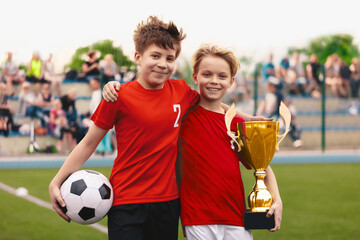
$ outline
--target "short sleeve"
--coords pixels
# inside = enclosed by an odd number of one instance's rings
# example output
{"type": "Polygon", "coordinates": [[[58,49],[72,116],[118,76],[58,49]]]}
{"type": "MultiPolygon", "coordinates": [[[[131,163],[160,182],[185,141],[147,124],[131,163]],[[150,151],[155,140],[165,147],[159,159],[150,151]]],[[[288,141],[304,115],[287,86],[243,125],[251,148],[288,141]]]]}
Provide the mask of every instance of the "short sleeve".
{"type": "Polygon", "coordinates": [[[103,98],[102,100],[92,116],[91,115],[91,120],[99,127],[108,130],[112,128],[117,121],[120,114],[120,102],[119,98],[115,103],[110,102],[106,102],[103,98]]]}

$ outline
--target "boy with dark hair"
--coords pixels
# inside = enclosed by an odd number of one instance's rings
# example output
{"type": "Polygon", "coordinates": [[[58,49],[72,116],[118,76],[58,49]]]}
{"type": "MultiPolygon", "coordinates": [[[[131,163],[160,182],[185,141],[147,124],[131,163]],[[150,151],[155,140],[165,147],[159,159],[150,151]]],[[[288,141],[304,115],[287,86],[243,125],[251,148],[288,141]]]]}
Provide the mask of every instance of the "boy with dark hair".
{"type": "Polygon", "coordinates": [[[114,202],[108,216],[109,239],[161,239],[166,240],[177,239],[178,235],[179,204],[177,184],[175,178],[175,166],[179,125],[183,115],[198,99],[198,93],[190,88],[184,80],[175,80],[169,79],[175,66],[175,61],[180,52],[181,42],[186,36],[172,23],[167,24],[155,17],[149,17],[146,22],[139,23],[134,35],[135,51],[134,59],[140,70],[137,80],[125,84],[120,88],[118,101],[111,103],[102,101],[96,111],[91,118],[94,122],[86,135],[68,157],[63,165],[50,184],[49,193],[53,207],[60,216],[69,221],[68,217],[61,211],[60,206],[65,206],[59,189],[63,181],[72,173],[79,169],[91,155],[100,141],[109,129],[115,125],[118,153],[114,163],[110,178],[114,191],[114,202]]]}

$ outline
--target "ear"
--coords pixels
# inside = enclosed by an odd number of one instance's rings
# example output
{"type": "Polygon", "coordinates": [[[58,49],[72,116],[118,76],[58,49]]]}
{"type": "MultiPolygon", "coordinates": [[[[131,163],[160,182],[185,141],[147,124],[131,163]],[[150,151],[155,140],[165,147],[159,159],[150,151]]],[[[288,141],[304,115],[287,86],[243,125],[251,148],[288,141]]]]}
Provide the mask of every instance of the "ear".
{"type": "Polygon", "coordinates": [[[134,59],[136,64],[139,66],[141,66],[141,62],[140,59],[141,61],[141,56],[139,52],[136,51],[134,55],[134,59]]]}
{"type": "Polygon", "coordinates": [[[232,77],[230,81],[230,88],[234,82],[235,77],[232,77]]]}
{"type": "Polygon", "coordinates": [[[194,83],[196,84],[194,85],[198,85],[198,82],[196,73],[193,73],[192,75],[194,83]]]}

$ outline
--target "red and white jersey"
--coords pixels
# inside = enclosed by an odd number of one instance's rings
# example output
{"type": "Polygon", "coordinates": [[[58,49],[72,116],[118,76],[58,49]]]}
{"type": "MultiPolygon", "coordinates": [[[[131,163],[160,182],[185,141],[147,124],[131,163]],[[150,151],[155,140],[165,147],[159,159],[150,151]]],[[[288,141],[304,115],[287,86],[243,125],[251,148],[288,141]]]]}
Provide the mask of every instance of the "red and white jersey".
{"type": "Polygon", "coordinates": [[[115,125],[118,155],[114,162],[110,180],[114,190],[114,205],[125,204],[169,201],[178,198],[178,191],[175,179],[175,165],[177,150],[177,143],[181,120],[186,111],[198,100],[198,93],[190,88],[183,79],[173,80],[169,79],[160,90],[145,90],[137,81],[129,82],[120,87],[118,100],[113,103],[102,100],[99,106],[91,118],[97,126],[106,129],[110,129],[115,125]]]}
{"type": "MultiPolygon", "coordinates": [[[[241,160],[233,149],[231,139],[227,134],[227,130],[225,124],[225,115],[207,110],[199,106],[194,109],[189,111],[183,120],[180,132],[179,147],[179,159],[181,163],[181,172],[182,178],[180,195],[181,207],[181,217],[183,225],[200,225],[221,224],[243,226],[243,215],[245,210],[244,191],[239,165],[239,160],[241,160]]],[[[245,121],[242,117],[235,116],[231,125],[231,130],[236,132],[236,123],[245,121]]]]}

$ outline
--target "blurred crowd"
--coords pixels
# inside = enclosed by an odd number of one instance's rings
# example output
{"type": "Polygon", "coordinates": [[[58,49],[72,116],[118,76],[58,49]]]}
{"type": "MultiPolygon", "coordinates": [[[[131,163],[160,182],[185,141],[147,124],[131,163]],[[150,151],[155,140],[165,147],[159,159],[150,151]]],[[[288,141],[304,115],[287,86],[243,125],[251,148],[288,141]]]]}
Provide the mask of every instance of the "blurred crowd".
{"type": "MultiPolygon", "coordinates": [[[[96,51],[90,51],[83,56],[82,72],[71,70],[64,74],[56,74],[54,70],[54,65],[51,53],[45,60],[41,59],[38,52],[34,52],[25,69],[21,69],[13,60],[11,52],[7,52],[5,60],[1,63],[0,84],[0,134],[7,136],[14,132],[24,135],[30,134],[30,130],[39,135],[50,135],[58,139],[56,147],[57,151],[62,152],[70,152],[85,135],[92,122],[90,118],[93,113],[102,99],[101,92],[101,86],[110,81],[116,80],[124,83],[135,79],[136,73],[131,70],[127,71],[126,67],[118,68],[111,54],[106,54],[102,60],[99,60],[100,53],[96,51]],[[64,93],[62,85],[64,80],[87,82],[91,90],[91,96],[88,111],[79,113],[76,107],[77,93],[77,89],[71,88],[64,93]],[[22,124],[16,124],[15,118],[22,118],[31,119],[30,121],[22,124]],[[35,129],[31,129],[31,122],[36,122],[35,129]],[[16,104],[10,104],[10,100],[18,102],[16,104]],[[15,89],[21,89],[16,92],[15,89]],[[17,109],[13,109],[15,105],[17,109]]],[[[99,145],[96,152],[103,154],[113,152],[116,147],[114,131],[110,131],[99,145]]]]}
{"type": "Polygon", "coordinates": [[[335,53],[327,57],[324,67],[318,63],[318,58],[315,54],[311,54],[308,58],[302,55],[302,59],[300,59],[301,54],[295,51],[289,56],[282,58],[278,65],[274,65],[272,53],[269,55],[267,60],[262,64],[261,73],[258,77],[259,89],[265,89],[264,100],[260,105],[256,113],[253,112],[254,108],[252,101],[252,90],[250,92],[249,79],[240,72],[235,76],[235,83],[227,95],[228,102],[233,102],[246,112],[250,114],[261,114],[265,116],[278,118],[278,105],[284,96],[321,98],[321,89],[323,81],[325,81],[325,91],[326,95],[351,100],[355,102],[359,100],[360,77],[360,67],[358,58],[353,58],[349,66],[335,53]]]}
{"type": "Polygon", "coordinates": [[[259,96],[260,101],[256,112],[254,112],[255,107],[249,79],[240,71],[235,77],[235,83],[227,95],[227,104],[234,102],[239,110],[252,115],[262,115],[266,117],[270,117],[283,123],[279,111],[280,102],[285,102],[292,114],[290,130],[290,135],[293,140],[294,147],[300,147],[302,144],[300,137],[301,132],[299,127],[296,123],[296,109],[293,103],[296,98],[301,97],[320,98],[322,93],[322,85],[324,80],[325,91],[325,95],[349,100],[349,104],[348,108],[350,114],[355,115],[359,114],[359,109],[360,67],[358,58],[353,58],[349,66],[335,53],[327,57],[324,67],[319,64],[317,55],[311,54],[308,58],[296,51],[289,56],[284,56],[276,66],[273,61],[273,54],[269,55],[267,61],[262,64],[261,71],[257,79],[259,91],[263,90],[264,93],[259,96]]]}
{"type": "MultiPolygon", "coordinates": [[[[64,74],[56,74],[54,70],[53,57],[51,53],[46,59],[41,59],[38,52],[34,52],[25,69],[21,69],[12,59],[12,53],[8,52],[2,64],[0,87],[0,134],[7,136],[14,130],[22,134],[27,134],[31,131],[29,123],[19,125],[15,124],[14,117],[27,117],[33,120],[37,119],[39,123],[35,128],[36,134],[47,134],[58,138],[58,143],[56,147],[58,151],[71,151],[86,133],[91,123],[90,117],[101,100],[101,87],[109,81],[119,81],[123,83],[134,80],[136,76],[136,71],[117,66],[112,55],[107,53],[100,61],[100,52],[90,51],[83,56],[82,72],[71,70],[64,74]],[[92,92],[88,111],[84,113],[78,113],[75,102],[77,98],[77,89],[70,89],[63,93],[62,88],[63,80],[70,80],[88,82],[92,92]],[[13,109],[9,103],[9,99],[18,101],[18,109],[13,109]],[[15,85],[19,85],[20,91],[15,92],[15,85]]],[[[326,94],[341,98],[359,99],[360,77],[360,66],[358,57],[353,59],[349,66],[337,54],[333,54],[328,57],[323,67],[318,63],[318,58],[314,53],[307,58],[295,51],[289,56],[282,58],[278,65],[274,64],[272,53],[262,65],[261,72],[258,77],[259,87],[265,89],[260,96],[260,103],[255,113],[252,91],[247,78],[240,69],[235,78],[235,83],[229,91],[225,99],[229,104],[234,102],[239,110],[252,115],[261,115],[281,121],[279,113],[279,106],[282,100],[292,112],[291,127],[290,135],[293,140],[295,147],[300,147],[302,143],[300,137],[300,130],[296,123],[296,109],[292,103],[294,96],[320,98],[322,82],[325,81],[326,94]]],[[[114,133],[110,131],[99,146],[97,152],[103,153],[112,152],[116,148],[114,133]]],[[[355,110],[351,113],[358,114],[359,108],[354,100],[355,110]]],[[[182,78],[177,71],[173,76],[182,78]]]]}

